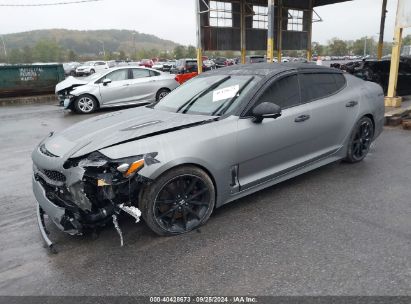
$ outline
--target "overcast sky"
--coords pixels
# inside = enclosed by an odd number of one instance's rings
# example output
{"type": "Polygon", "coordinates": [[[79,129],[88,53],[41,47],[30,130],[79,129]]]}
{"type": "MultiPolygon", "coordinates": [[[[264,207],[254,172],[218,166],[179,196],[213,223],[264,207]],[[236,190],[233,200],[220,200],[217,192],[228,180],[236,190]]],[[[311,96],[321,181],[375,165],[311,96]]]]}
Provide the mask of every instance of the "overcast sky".
{"type": "MultiPolygon", "coordinates": [[[[46,7],[0,7],[0,34],[12,33],[37,29],[62,28],[83,30],[92,29],[128,29],[155,35],[161,38],[169,39],[182,44],[195,44],[195,33],[194,0],[104,0],[99,2],[46,7]]],[[[344,39],[355,39],[366,35],[373,36],[377,39],[379,27],[382,0],[355,0],[349,2],[319,7],[314,10],[322,17],[323,22],[314,23],[313,30],[313,41],[324,43],[335,36],[344,39]]],[[[388,0],[388,10],[385,35],[385,40],[390,41],[393,35],[397,0],[388,0]]],[[[0,4],[52,3],[62,0],[0,0],[0,4]]],[[[411,32],[406,30],[406,34],[411,32]]]]}

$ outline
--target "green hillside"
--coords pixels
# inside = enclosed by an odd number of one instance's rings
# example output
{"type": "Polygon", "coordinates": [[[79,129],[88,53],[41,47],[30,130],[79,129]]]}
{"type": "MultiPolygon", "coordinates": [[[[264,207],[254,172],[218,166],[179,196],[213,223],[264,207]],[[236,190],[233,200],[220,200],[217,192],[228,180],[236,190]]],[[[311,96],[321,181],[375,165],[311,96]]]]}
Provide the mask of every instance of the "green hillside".
{"type": "MultiPolygon", "coordinates": [[[[61,29],[53,29],[49,30],[39,30],[2,35],[8,52],[8,61],[14,62],[15,61],[27,62],[41,60],[57,61],[75,59],[75,57],[90,57],[102,55],[104,46],[106,57],[115,56],[109,54],[115,54],[134,58],[140,55],[144,57],[145,54],[161,54],[168,53],[176,48],[179,45],[173,41],[161,39],[156,36],[129,30],[85,30],[85,31],[61,29]]],[[[0,49],[0,61],[4,60],[3,49],[1,44],[0,49]]]]}

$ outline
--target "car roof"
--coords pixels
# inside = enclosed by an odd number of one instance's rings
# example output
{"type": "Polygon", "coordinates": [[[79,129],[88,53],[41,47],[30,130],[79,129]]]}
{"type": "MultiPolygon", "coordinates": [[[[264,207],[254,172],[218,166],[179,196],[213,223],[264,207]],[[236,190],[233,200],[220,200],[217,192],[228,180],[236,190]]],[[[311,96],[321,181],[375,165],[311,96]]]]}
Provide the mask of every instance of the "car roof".
{"type": "MultiPolygon", "coordinates": [[[[291,70],[300,71],[308,70],[311,71],[325,72],[338,73],[343,73],[342,71],[337,69],[323,66],[319,66],[311,64],[298,62],[293,62],[289,63],[263,63],[247,64],[235,65],[212,71],[212,75],[220,74],[221,75],[254,75],[265,76],[278,74],[287,71],[293,71],[291,70]]],[[[211,75],[207,72],[200,75],[206,75],[211,75]]]]}

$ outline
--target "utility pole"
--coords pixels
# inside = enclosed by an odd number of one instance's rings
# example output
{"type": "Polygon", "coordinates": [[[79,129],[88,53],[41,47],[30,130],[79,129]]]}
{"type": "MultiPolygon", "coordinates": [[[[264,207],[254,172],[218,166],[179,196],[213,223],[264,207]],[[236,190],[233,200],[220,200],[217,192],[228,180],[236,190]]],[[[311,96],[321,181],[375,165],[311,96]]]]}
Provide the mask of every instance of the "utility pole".
{"type": "Polygon", "coordinates": [[[366,57],[367,43],[367,36],[365,36],[364,43],[364,48],[363,57],[365,58],[366,57]]]}
{"type": "Polygon", "coordinates": [[[132,56],[134,60],[137,60],[136,51],[136,42],[135,37],[137,33],[135,32],[133,32],[133,44],[134,52],[133,56],[132,56]]]}
{"type": "Polygon", "coordinates": [[[198,74],[202,73],[202,46],[201,27],[201,16],[200,3],[198,3],[202,0],[194,0],[195,2],[195,8],[196,24],[196,28],[197,48],[197,62],[198,74]]]}
{"type": "Polygon", "coordinates": [[[385,22],[387,10],[386,9],[387,4],[387,0],[383,0],[382,5],[382,9],[380,26],[379,39],[377,52],[377,56],[378,60],[381,60],[382,58],[383,48],[384,38],[385,22]]]}

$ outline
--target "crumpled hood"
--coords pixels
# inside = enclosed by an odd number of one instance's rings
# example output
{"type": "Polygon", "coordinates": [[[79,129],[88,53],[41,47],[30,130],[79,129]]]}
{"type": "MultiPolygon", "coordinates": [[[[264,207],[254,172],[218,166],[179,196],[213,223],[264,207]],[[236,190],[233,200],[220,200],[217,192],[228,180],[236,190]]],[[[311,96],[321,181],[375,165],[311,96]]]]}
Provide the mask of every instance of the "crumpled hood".
{"type": "Polygon", "coordinates": [[[62,90],[69,88],[74,85],[84,85],[88,83],[88,82],[76,78],[72,76],[69,76],[64,80],[56,85],[56,89],[55,91],[56,93],[62,90]]]}
{"type": "Polygon", "coordinates": [[[137,108],[114,112],[89,119],[74,125],[71,127],[46,139],[43,143],[48,151],[57,156],[65,158],[70,158],[82,156],[98,150],[124,142],[142,137],[148,137],[184,126],[188,126],[217,118],[212,116],[182,114],[162,111],[144,107],[137,108]]]}

